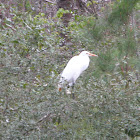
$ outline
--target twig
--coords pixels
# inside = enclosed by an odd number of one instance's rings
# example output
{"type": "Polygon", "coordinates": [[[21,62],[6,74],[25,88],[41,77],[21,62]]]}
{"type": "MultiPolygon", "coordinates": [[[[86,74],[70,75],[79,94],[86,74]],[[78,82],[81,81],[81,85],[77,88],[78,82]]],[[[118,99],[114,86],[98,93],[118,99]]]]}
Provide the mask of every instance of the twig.
{"type": "Polygon", "coordinates": [[[50,113],[46,115],[41,118],[37,123],[39,123],[45,120],[50,117],[51,113],[50,113]]]}
{"type": "Polygon", "coordinates": [[[43,0],[46,2],[53,3],[51,4],[55,4],[57,3],[49,0],[43,0]]]}

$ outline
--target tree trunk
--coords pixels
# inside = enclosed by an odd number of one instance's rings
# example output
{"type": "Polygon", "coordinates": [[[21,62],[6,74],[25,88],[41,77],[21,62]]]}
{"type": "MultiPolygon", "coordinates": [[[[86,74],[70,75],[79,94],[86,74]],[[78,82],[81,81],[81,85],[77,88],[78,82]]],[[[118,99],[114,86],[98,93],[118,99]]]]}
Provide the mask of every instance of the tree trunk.
{"type": "MultiPolygon", "coordinates": [[[[57,3],[57,8],[59,11],[59,8],[63,8],[65,10],[73,10],[74,1],[72,0],[58,0],[57,3]]],[[[62,18],[64,26],[66,26],[67,27],[69,22],[70,22],[72,15],[71,13],[67,13],[62,15],[64,16],[62,18]]]]}

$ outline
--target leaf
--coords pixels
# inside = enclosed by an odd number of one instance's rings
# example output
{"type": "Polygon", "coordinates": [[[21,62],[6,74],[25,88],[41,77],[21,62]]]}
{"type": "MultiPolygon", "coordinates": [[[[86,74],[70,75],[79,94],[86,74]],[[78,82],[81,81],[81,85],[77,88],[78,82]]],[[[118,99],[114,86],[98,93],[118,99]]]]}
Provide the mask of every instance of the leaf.
{"type": "Polygon", "coordinates": [[[17,40],[13,40],[12,43],[14,43],[18,44],[20,42],[17,40]]]}

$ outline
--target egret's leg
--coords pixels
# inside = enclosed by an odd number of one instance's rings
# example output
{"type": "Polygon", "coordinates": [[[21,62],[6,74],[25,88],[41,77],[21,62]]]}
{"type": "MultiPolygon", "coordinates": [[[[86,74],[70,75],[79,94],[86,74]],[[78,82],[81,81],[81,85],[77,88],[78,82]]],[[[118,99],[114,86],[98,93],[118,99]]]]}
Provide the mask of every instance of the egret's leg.
{"type": "Polygon", "coordinates": [[[72,98],[75,99],[74,88],[74,83],[72,86],[72,98]]]}
{"type": "Polygon", "coordinates": [[[67,87],[66,93],[67,95],[71,94],[70,86],[68,84],[67,87]]]}

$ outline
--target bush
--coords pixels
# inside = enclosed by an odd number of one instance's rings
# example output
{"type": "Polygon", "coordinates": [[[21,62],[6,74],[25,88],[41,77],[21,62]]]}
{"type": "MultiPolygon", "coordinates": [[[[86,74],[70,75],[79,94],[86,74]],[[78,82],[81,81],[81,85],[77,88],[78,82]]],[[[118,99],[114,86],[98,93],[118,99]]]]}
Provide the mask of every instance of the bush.
{"type": "Polygon", "coordinates": [[[133,138],[139,135],[139,112],[138,104],[140,100],[139,95],[139,90],[138,67],[137,68],[138,61],[136,58],[131,52],[135,53],[135,40],[133,39],[133,35],[129,34],[119,42],[118,41],[121,37],[112,33],[107,27],[106,31],[104,27],[100,28],[102,25],[100,21],[96,20],[92,17],[80,17],[67,28],[63,28],[63,31],[67,33],[73,44],[71,48],[67,46],[60,47],[63,40],[59,35],[59,32],[62,28],[60,21],[55,18],[55,22],[45,18],[43,12],[35,16],[25,13],[24,15],[20,14],[16,10],[11,12],[15,14],[11,21],[5,19],[6,24],[2,26],[0,36],[0,43],[1,47],[0,58],[0,111],[0,135],[1,139],[96,139],[109,139],[127,139],[127,135],[133,138]],[[72,55],[71,50],[75,52],[81,50],[81,44],[87,49],[99,53],[98,59],[91,59],[90,66],[88,70],[77,81],[75,88],[75,93],[76,99],[74,100],[63,92],[60,94],[57,90],[58,75],[64,67],[65,63],[72,55]],[[126,71],[125,69],[129,64],[130,68],[126,71]],[[130,54],[124,57],[125,53],[130,54]],[[102,32],[106,36],[102,37],[102,32]],[[130,44],[129,48],[126,47],[130,44]],[[83,32],[85,30],[88,32],[83,32]]]}

